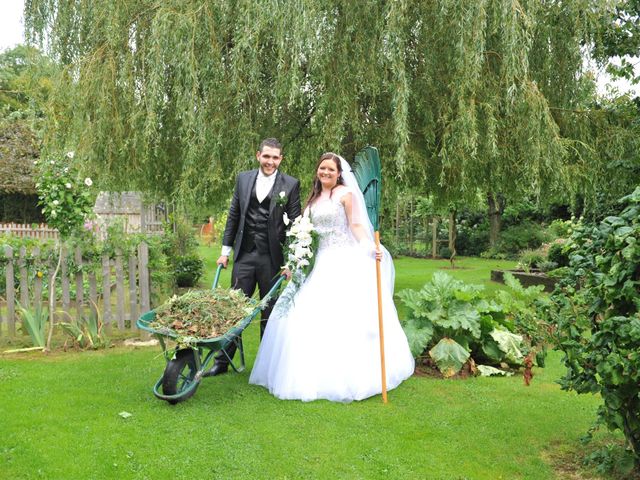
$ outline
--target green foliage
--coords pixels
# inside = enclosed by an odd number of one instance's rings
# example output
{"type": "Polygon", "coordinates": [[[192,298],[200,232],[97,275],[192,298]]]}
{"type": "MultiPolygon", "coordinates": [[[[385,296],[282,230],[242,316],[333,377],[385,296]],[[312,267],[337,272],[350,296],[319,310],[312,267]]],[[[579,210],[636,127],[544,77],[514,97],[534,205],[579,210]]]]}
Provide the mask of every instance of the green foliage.
{"type": "Polygon", "coordinates": [[[73,151],[63,155],[51,156],[45,160],[41,160],[38,165],[38,182],[36,186],[40,200],[40,204],[50,226],[59,230],[61,237],[66,238],[81,229],[87,217],[91,214],[95,199],[95,194],[91,188],[94,182],[88,177],[82,179],[71,160],[75,157],[73,151]]]}
{"type": "Polygon", "coordinates": [[[504,253],[510,256],[515,256],[521,251],[527,249],[536,249],[542,245],[548,238],[547,233],[542,229],[540,225],[529,221],[523,221],[522,223],[514,225],[504,229],[501,234],[497,249],[498,252],[504,253]]]}
{"type": "Polygon", "coordinates": [[[478,363],[497,365],[504,362],[516,366],[522,365],[524,357],[531,354],[537,354],[539,366],[544,366],[545,346],[549,339],[548,326],[538,313],[538,307],[546,304],[548,300],[541,294],[543,286],[524,288],[509,272],[505,273],[506,289],[497,291],[493,297],[485,296],[482,286],[466,284],[438,270],[429,282],[418,291],[408,289],[400,291],[399,296],[409,311],[408,319],[402,323],[412,352],[416,357],[423,356],[426,350],[445,376],[455,375],[470,356],[478,363]]]}
{"type": "Polygon", "coordinates": [[[224,0],[149,3],[131,0],[85,6],[60,0],[30,0],[24,9],[27,38],[47,45],[52,56],[68,67],[65,81],[56,86],[55,98],[61,109],[50,142],[81,144],[93,174],[104,183],[137,190],[159,192],[187,203],[223,203],[232,187],[231,177],[252,164],[251,156],[261,138],[278,132],[292,161],[282,166],[297,176],[310,170],[319,150],[338,150],[348,158],[369,142],[389,152],[388,178],[434,192],[434,201],[440,205],[495,189],[510,197],[548,191],[580,178],[568,176],[565,161],[574,137],[565,138],[556,111],[575,107],[575,97],[594,83],[583,74],[582,47],[589,44],[596,20],[612,10],[608,3],[584,0],[564,6],[551,1],[525,1],[516,8],[509,2],[472,2],[457,0],[442,4],[412,0],[401,2],[298,1],[231,3],[224,0]]]}
{"type": "Polygon", "coordinates": [[[110,341],[103,330],[104,326],[99,316],[98,310],[91,309],[89,315],[83,317],[81,321],[73,320],[70,322],[60,322],[60,325],[65,333],[70,336],[73,344],[83,349],[88,348],[95,349],[109,347],[110,341]]]}
{"type": "Polygon", "coordinates": [[[538,262],[537,266],[540,271],[544,273],[554,270],[558,268],[558,264],[554,261],[544,260],[545,261],[538,262]]]}
{"type": "Polygon", "coordinates": [[[177,287],[195,287],[203,272],[204,264],[197,254],[191,254],[193,255],[180,256],[175,259],[175,265],[174,276],[177,287]]]}
{"type": "Polygon", "coordinates": [[[553,262],[559,267],[567,267],[569,264],[569,256],[564,242],[553,242],[549,247],[547,254],[547,259],[552,262],[553,262]]]}
{"type": "Polygon", "coordinates": [[[45,347],[45,330],[48,317],[48,310],[41,307],[31,308],[26,308],[19,304],[18,305],[18,311],[22,319],[22,325],[25,331],[29,334],[34,346],[39,347],[45,347]]]}
{"type": "Polygon", "coordinates": [[[469,352],[455,341],[448,338],[442,338],[429,352],[430,357],[433,359],[445,378],[452,377],[459,371],[469,358],[470,356],[469,352]]]}
{"type": "Polygon", "coordinates": [[[520,253],[518,265],[526,271],[528,271],[533,268],[539,268],[540,263],[543,262],[545,257],[543,252],[540,250],[525,250],[520,253]]]}
{"type": "Polygon", "coordinates": [[[559,219],[553,219],[549,225],[548,230],[551,236],[555,238],[555,239],[569,237],[572,226],[572,221],[566,221],[559,219]]]}
{"type": "Polygon", "coordinates": [[[554,308],[549,310],[549,316],[557,324],[556,345],[563,353],[567,371],[561,382],[562,388],[580,393],[598,393],[604,402],[598,411],[598,422],[611,430],[621,430],[625,437],[629,448],[635,458],[636,466],[640,465],[640,353],[637,348],[640,343],[640,302],[638,292],[640,281],[640,186],[634,192],[621,200],[625,208],[617,215],[608,217],[598,225],[577,224],[567,245],[570,256],[569,274],[563,286],[553,294],[554,308]]]}

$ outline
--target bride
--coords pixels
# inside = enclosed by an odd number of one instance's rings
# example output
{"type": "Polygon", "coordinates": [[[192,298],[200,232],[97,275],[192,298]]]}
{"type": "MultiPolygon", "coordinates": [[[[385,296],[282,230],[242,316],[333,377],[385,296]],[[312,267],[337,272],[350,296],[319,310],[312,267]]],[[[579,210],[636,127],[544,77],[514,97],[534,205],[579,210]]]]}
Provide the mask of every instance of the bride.
{"type": "Polygon", "coordinates": [[[375,257],[382,259],[383,276],[382,291],[387,387],[393,389],[414,372],[414,363],[392,299],[394,274],[391,258],[387,251],[377,251],[373,242],[373,229],[367,215],[363,197],[348,163],[336,154],[326,153],[320,157],[316,171],[313,190],[307,202],[311,219],[320,237],[314,267],[300,288],[291,281],[272,310],[249,381],[265,387],[278,398],[308,401],[319,399],[343,402],[362,399],[381,393],[381,372],[379,342],[375,257]]]}

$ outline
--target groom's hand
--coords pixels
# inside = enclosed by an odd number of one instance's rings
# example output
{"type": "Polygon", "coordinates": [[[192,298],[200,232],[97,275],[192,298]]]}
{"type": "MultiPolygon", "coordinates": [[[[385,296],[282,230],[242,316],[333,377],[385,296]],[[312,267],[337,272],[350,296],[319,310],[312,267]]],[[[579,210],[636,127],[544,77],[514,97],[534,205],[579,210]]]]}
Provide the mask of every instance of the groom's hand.
{"type": "Polygon", "coordinates": [[[228,259],[229,257],[225,255],[221,255],[216,262],[217,265],[222,265],[226,270],[228,263],[228,259]]]}

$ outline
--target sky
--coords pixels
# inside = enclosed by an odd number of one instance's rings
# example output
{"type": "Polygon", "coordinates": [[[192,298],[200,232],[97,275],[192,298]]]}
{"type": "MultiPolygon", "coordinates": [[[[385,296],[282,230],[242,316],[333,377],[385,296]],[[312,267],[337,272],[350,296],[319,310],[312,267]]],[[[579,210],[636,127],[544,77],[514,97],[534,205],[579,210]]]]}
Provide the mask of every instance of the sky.
{"type": "MultiPolygon", "coordinates": [[[[16,45],[24,42],[23,34],[24,30],[23,13],[23,0],[0,0],[0,51],[3,51],[16,45]]],[[[598,92],[604,96],[610,87],[616,88],[621,94],[630,91],[636,95],[640,95],[640,85],[632,86],[625,80],[618,80],[612,83],[609,76],[604,71],[598,71],[594,65],[592,68],[596,73],[598,81],[598,92]]],[[[640,71],[640,59],[636,58],[636,71],[640,71]]]]}

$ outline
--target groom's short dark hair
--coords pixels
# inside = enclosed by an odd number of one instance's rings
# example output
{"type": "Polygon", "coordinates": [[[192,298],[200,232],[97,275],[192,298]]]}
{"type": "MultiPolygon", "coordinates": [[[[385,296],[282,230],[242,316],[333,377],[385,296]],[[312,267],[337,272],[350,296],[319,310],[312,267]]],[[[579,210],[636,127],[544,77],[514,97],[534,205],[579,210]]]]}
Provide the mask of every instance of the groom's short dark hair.
{"type": "Polygon", "coordinates": [[[261,152],[265,146],[268,147],[275,148],[279,149],[281,154],[283,153],[283,149],[281,143],[275,138],[265,138],[261,143],[259,147],[259,151],[261,152]]]}

